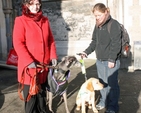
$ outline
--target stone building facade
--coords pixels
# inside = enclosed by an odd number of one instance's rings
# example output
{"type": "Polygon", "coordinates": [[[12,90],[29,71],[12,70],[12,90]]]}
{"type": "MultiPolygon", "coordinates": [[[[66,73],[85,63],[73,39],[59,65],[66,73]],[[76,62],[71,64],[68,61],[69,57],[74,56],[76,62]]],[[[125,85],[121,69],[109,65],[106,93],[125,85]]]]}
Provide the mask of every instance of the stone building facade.
{"type": "MultiPolygon", "coordinates": [[[[133,58],[134,59],[133,55],[134,51],[134,41],[139,41],[141,40],[140,35],[141,37],[141,13],[140,15],[141,7],[140,9],[141,4],[141,0],[61,0],[42,0],[43,4],[42,3],[43,14],[49,18],[51,27],[55,38],[57,48],[57,52],[59,59],[63,56],[68,55],[75,55],[80,52],[84,50],[89,44],[91,40],[93,28],[94,30],[95,20],[94,16],[91,11],[91,10],[95,3],[101,2],[105,4],[106,6],[110,8],[110,12],[113,18],[117,19],[120,23],[124,24],[125,27],[129,33],[132,47],[131,50],[131,58],[127,59],[126,62],[123,58],[123,64],[127,64],[122,67],[126,67],[131,66],[131,62],[133,58]]],[[[20,5],[21,0],[1,0],[0,3],[0,20],[1,18],[0,25],[0,61],[5,61],[9,50],[12,46],[12,29],[15,17],[20,15],[20,5]]],[[[87,58],[92,59],[96,59],[95,54],[96,53],[93,53],[87,58]]]]}

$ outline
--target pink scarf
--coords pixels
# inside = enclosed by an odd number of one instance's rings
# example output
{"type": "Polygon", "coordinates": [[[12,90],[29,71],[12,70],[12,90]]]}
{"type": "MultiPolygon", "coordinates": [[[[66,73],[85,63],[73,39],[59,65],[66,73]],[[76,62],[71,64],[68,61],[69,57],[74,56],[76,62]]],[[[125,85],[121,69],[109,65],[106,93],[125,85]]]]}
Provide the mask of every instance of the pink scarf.
{"type": "Polygon", "coordinates": [[[43,16],[41,9],[38,13],[35,14],[29,11],[31,10],[27,9],[29,8],[24,5],[22,5],[22,14],[30,18],[35,21],[40,21],[40,20],[43,16]]]}

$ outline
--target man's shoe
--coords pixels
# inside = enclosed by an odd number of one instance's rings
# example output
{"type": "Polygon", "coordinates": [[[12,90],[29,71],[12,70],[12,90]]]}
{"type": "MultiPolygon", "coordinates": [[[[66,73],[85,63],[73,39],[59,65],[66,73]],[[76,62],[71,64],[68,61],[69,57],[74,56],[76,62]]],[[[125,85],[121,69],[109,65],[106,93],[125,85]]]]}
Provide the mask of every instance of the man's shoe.
{"type": "Polygon", "coordinates": [[[103,110],[101,109],[105,108],[105,106],[97,105],[96,106],[97,111],[98,110],[103,110]]]}
{"type": "Polygon", "coordinates": [[[106,111],[105,113],[117,113],[114,111],[109,109],[107,110],[106,111]]]}

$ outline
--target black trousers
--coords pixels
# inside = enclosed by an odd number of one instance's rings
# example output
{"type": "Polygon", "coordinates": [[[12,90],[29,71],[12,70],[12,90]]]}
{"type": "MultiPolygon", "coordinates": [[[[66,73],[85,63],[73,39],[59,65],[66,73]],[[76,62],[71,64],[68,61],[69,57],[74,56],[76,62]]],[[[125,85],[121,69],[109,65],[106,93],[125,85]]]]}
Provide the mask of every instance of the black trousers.
{"type": "MultiPolygon", "coordinates": [[[[41,84],[41,90],[37,95],[31,96],[31,99],[29,101],[25,102],[25,113],[47,113],[46,100],[46,89],[45,84],[41,84]]],[[[28,95],[30,85],[24,85],[23,93],[24,97],[24,99],[26,99],[28,95]]]]}

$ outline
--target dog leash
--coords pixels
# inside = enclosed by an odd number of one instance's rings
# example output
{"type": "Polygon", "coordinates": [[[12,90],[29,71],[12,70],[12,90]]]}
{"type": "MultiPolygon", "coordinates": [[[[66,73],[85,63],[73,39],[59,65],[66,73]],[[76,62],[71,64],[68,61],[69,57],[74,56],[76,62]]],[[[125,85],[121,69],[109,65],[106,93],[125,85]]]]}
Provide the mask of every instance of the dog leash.
{"type": "Polygon", "coordinates": [[[58,69],[60,67],[56,66],[51,66],[44,63],[38,63],[37,66],[39,68],[41,68],[40,73],[42,73],[45,69],[46,68],[58,69]]]}
{"type": "Polygon", "coordinates": [[[77,53],[77,55],[81,56],[81,57],[80,61],[81,65],[82,74],[84,74],[85,82],[87,80],[86,71],[84,60],[82,56],[82,53],[77,53]]]}

